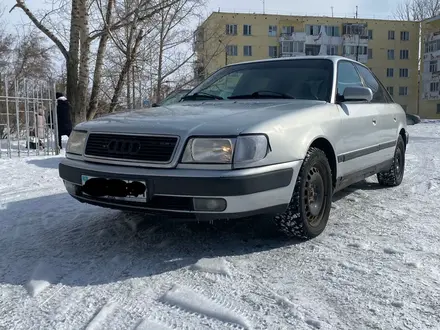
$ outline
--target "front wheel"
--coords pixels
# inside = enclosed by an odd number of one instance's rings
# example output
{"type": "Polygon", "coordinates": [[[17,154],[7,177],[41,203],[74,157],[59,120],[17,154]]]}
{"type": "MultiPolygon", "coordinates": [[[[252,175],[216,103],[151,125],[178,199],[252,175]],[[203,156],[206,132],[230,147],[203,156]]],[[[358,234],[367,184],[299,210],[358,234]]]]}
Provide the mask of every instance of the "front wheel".
{"type": "Polygon", "coordinates": [[[403,180],[405,165],[405,144],[403,138],[399,135],[391,167],[388,171],[384,172],[377,173],[377,178],[380,185],[385,186],[392,187],[399,186],[403,180]]]}
{"type": "Polygon", "coordinates": [[[308,239],[313,238],[321,234],[324,230],[327,224],[330,212],[333,189],[332,184],[332,175],[330,166],[327,158],[324,152],[317,148],[311,147],[305,158],[297,178],[292,198],[287,209],[284,213],[276,215],[274,219],[277,226],[285,233],[290,236],[294,236],[308,239]]]}

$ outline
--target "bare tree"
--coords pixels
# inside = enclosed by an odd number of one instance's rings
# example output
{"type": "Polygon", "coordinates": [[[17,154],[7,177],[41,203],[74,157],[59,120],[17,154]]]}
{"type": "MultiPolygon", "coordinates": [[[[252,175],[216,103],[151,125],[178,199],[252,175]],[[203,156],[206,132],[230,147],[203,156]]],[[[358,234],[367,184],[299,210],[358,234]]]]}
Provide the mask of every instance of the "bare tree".
{"type": "MultiPolygon", "coordinates": [[[[99,92],[99,81],[102,69],[103,60],[109,36],[116,31],[132,24],[133,20],[140,22],[146,21],[158,13],[180,1],[178,0],[137,0],[137,4],[122,16],[112,21],[112,8],[119,5],[121,1],[111,0],[106,0],[106,13],[97,26],[90,26],[89,15],[93,15],[97,12],[102,13],[104,6],[100,0],[71,0],[71,4],[68,42],[63,42],[55,30],[47,27],[44,21],[45,15],[40,19],[29,9],[24,0],[16,0],[15,6],[11,9],[20,8],[26,14],[33,24],[55,44],[66,60],[67,84],[66,83],[67,96],[71,104],[72,117],[74,124],[84,121],[96,112],[96,102],[99,92]],[[91,46],[94,41],[99,41],[98,51],[93,62],[95,72],[94,77],[97,81],[92,99],[88,98],[88,89],[89,83],[91,46]],[[102,37],[104,40],[101,44],[102,37]]],[[[66,6],[65,2],[59,0],[61,6],[66,6]]]]}
{"type": "Polygon", "coordinates": [[[156,76],[155,98],[158,103],[163,96],[161,92],[163,82],[183,67],[189,63],[194,56],[194,52],[191,48],[192,36],[192,31],[187,27],[190,20],[196,19],[200,19],[200,10],[204,4],[202,0],[178,0],[175,4],[162,10],[158,13],[157,36],[157,67],[155,68],[156,76]]]}
{"type": "Polygon", "coordinates": [[[440,0],[405,0],[399,4],[396,10],[395,16],[397,19],[411,21],[421,21],[428,18],[436,16],[440,13],[440,0]]]}

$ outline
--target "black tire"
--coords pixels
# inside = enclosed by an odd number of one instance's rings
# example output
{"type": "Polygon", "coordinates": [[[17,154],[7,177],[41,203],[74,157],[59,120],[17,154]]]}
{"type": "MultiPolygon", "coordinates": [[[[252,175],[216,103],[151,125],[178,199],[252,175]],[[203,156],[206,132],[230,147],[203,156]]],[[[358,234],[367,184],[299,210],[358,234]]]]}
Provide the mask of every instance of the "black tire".
{"type": "Polygon", "coordinates": [[[324,152],[317,148],[311,147],[304,160],[297,178],[293,194],[289,206],[285,212],[274,217],[274,221],[280,230],[289,236],[293,236],[308,239],[316,237],[323,232],[327,224],[330,212],[333,192],[331,169],[327,158],[324,152]]]}
{"type": "Polygon", "coordinates": [[[403,180],[405,165],[405,143],[401,135],[399,135],[393,159],[393,162],[390,169],[385,172],[381,172],[377,174],[377,178],[380,185],[384,186],[391,187],[399,186],[403,180]]]}

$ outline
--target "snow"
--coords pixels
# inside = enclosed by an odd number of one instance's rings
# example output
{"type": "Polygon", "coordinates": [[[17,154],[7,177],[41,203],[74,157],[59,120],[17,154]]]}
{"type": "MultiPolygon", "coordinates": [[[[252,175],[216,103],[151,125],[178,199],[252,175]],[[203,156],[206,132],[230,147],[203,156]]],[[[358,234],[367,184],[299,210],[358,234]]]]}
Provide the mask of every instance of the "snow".
{"type": "Polygon", "coordinates": [[[296,329],[440,329],[440,202],[440,122],[428,122],[409,127],[410,132],[405,179],[400,187],[389,189],[379,187],[374,176],[335,195],[330,221],[326,231],[314,240],[303,242],[279,236],[265,220],[210,224],[166,223],[138,216],[79,203],[68,196],[58,175],[57,166],[62,156],[34,156],[0,160],[0,329],[296,329]]]}

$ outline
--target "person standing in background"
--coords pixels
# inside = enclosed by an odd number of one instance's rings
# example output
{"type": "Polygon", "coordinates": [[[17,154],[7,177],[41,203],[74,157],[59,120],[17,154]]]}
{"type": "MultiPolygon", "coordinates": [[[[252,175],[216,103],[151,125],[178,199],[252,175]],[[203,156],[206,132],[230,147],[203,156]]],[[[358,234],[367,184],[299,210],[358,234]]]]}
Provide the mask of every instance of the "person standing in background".
{"type": "Polygon", "coordinates": [[[36,116],[36,136],[38,139],[39,146],[44,149],[44,145],[45,129],[46,118],[45,117],[45,107],[41,104],[38,108],[36,116]]]}
{"type": "Polygon", "coordinates": [[[72,129],[72,124],[70,116],[70,109],[69,102],[62,92],[56,92],[57,106],[57,112],[58,134],[58,144],[60,149],[62,149],[62,136],[65,135],[70,136],[72,129]]]}

